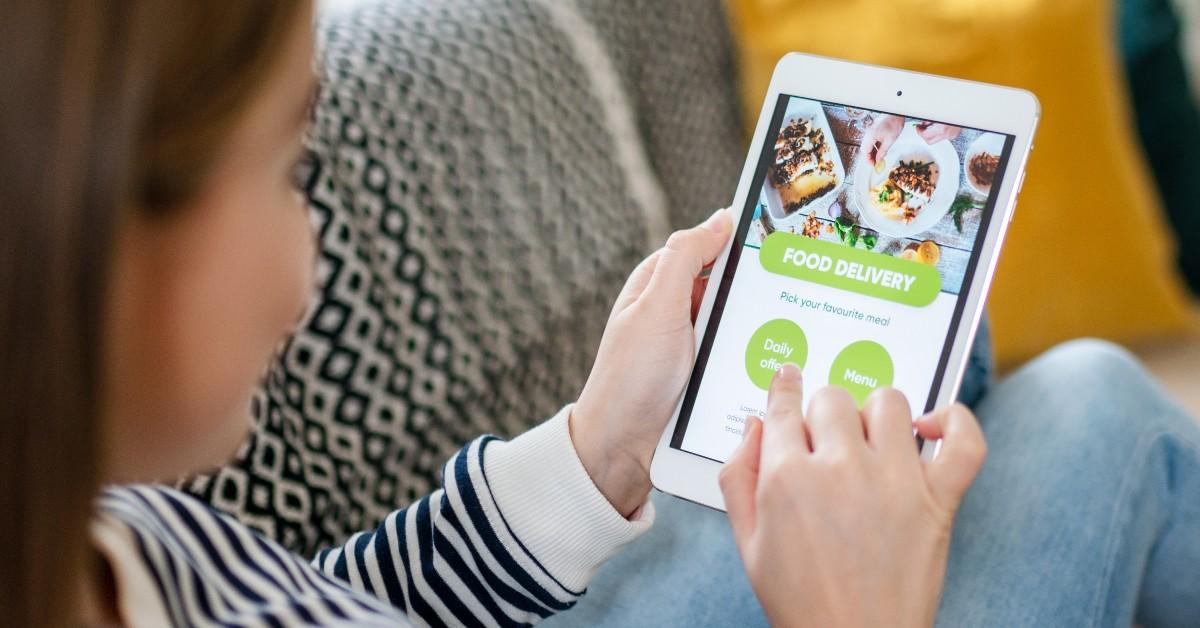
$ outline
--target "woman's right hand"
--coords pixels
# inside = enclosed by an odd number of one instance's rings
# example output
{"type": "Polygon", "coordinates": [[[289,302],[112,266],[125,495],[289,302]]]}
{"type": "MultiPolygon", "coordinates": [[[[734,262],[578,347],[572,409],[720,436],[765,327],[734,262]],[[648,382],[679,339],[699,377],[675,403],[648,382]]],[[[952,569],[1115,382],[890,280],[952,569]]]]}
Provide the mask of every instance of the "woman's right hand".
{"type": "Polygon", "coordinates": [[[862,142],[862,150],[866,150],[866,158],[869,164],[877,168],[882,168],[882,164],[886,161],[886,155],[904,130],[905,118],[896,115],[882,114],[877,117],[865,135],[862,142]]]}
{"type": "Polygon", "coordinates": [[[772,626],[855,627],[882,626],[911,627],[933,625],[942,588],[953,519],[961,499],[987,455],[985,441],[973,414],[962,405],[954,405],[914,422],[904,395],[891,389],[874,392],[860,412],[848,392],[830,386],[814,393],[806,414],[802,412],[800,370],[785,364],[771,385],[766,420],[748,419],[743,443],[723,468],[720,479],[734,534],[750,581],[772,626]],[[914,425],[923,438],[944,440],[939,455],[931,461],[922,461],[913,438],[914,425]]]}

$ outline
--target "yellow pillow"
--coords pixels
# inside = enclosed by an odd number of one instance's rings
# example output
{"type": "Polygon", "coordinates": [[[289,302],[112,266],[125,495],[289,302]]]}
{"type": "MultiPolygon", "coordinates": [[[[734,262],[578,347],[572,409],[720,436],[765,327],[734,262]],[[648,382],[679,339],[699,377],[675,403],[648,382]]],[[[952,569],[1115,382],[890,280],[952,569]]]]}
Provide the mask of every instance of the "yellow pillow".
{"type": "Polygon", "coordinates": [[[1192,329],[1187,296],[1176,270],[1161,210],[1131,126],[1131,116],[1114,49],[1111,3],[1081,0],[728,0],[735,36],[739,44],[743,102],[751,117],[758,113],[775,61],[792,50],[1027,88],[1039,96],[1044,112],[1026,182],[988,301],[1000,364],[1022,360],[1066,338],[1096,336],[1129,343],[1192,329]]]}

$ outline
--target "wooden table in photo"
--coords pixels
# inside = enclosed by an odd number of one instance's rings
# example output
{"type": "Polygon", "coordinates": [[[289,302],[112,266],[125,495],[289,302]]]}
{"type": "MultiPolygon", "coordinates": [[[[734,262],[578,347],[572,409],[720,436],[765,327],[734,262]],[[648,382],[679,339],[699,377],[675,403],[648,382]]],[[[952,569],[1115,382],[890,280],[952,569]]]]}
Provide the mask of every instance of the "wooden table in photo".
{"type": "MultiPolygon", "coordinates": [[[[941,253],[937,268],[942,277],[944,291],[955,295],[959,292],[970,257],[973,241],[979,229],[982,212],[978,209],[963,211],[961,232],[955,225],[952,213],[948,213],[932,228],[920,234],[921,238],[896,238],[879,233],[863,225],[859,203],[854,194],[854,184],[864,129],[869,128],[873,114],[868,114],[856,120],[849,118],[842,107],[825,105],[824,110],[834,137],[841,160],[846,171],[846,180],[839,190],[836,200],[825,209],[817,210],[817,218],[823,225],[818,239],[840,243],[837,231],[833,226],[836,217],[843,216],[854,221],[861,233],[876,234],[878,238],[874,251],[895,256],[905,249],[918,245],[925,240],[933,240],[939,247],[941,253]]],[[[982,132],[965,128],[960,135],[951,142],[959,156],[960,172],[959,190],[969,189],[965,181],[966,167],[962,161],[968,147],[982,132]]],[[[800,219],[782,229],[798,233],[804,220],[800,219]]],[[[974,195],[974,201],[985,200],[974,195]]],[[[806,215],[810,212],[801,210],[806,215]]]]}

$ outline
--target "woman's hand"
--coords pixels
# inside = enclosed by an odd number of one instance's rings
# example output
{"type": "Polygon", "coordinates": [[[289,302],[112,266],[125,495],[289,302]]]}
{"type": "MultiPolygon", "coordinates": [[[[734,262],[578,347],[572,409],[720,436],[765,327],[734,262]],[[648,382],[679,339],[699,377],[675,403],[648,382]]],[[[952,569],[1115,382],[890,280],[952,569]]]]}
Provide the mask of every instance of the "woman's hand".
{"type": "Polygon", "coordinates": [[[928,145],[933,145],[946,140],[952,140],[956,138],[961,134],[962,128],[957,126],[930,122],[924,122],[917,125],[917,134],[922,137],[928,145]]]}
{"type": "Polygon", "coordinates": [[[749,579],[773,626],[864,627],[868,626],[925,627],[932,626],[943,584],[952,523],[961,498],[973,480],[987,452],[979,424],[964,406],[955,405],[918,420],[914,426],[924,438],[944,440],[938,457],[924,462],[917,453],[908,402],[901,393],[890,389],[874,392],[860,413],[850,395],[840,388],[827,387],[814,393],[807,414],[802,413],[800,370],[785,364],[771,385],[766,420],[748,419],[743,443],[722,470],[720,479],[733,530],[749,579]]]}
{"type": "Polygon", "coordinates": [[[706,280],[700,278],[701,271],[713,262],[724,247],[732,231],[730,211],[721,209],[699,226],[672,234],[665,246],[643,261],[632,273],[616,301],[606,327],[592,371],[570,418],[572,442],[592,480],[620,513],[627,517],[645,502],[650,489],[649,466],[656,445],[678,401],[694,359],[694,314],[706,280]]]}
{"type": "Polygon", "coordinates": [[[887,154],[904,129],[905,119],[899,116],[884,114],[877,117],[863,139],[862,149],[867,151],[866,156],[868,163],[878,169],[885,163],[887,154]]]}

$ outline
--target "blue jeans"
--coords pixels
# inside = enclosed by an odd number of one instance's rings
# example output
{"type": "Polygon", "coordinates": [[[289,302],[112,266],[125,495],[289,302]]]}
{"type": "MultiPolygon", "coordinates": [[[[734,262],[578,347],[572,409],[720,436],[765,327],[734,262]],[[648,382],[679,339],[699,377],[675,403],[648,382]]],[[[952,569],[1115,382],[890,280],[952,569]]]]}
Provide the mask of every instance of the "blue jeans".
{"type": "MultiPolygon", "coordinates": [[[[946,582],[937,622],[939,626],[1130,626],[1135,620],[1146,628],[1200,625],[1200,428],[1172,401],[1124,350],[1096,341],[1077,341],[1055,348],[991,389],[976,407],[989,441],[990,457],[961,506],[953,536],[946,582]]],[[[763,626],[767,625],[746,580],[724,514],[663,495],[654,495],[659,518],[653,530],[604,568],[577,607],[549,621],[548,626],[763,626]]]]}

